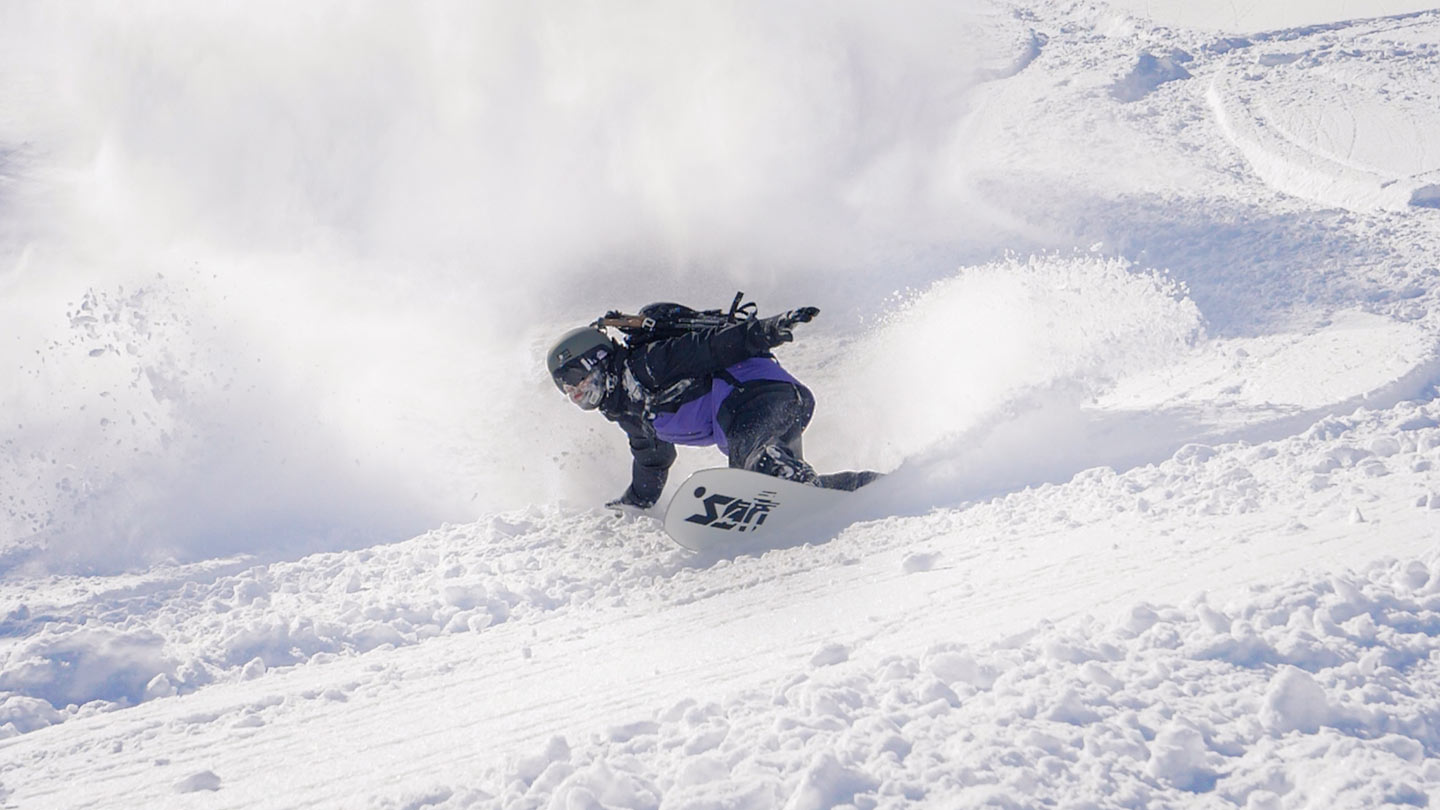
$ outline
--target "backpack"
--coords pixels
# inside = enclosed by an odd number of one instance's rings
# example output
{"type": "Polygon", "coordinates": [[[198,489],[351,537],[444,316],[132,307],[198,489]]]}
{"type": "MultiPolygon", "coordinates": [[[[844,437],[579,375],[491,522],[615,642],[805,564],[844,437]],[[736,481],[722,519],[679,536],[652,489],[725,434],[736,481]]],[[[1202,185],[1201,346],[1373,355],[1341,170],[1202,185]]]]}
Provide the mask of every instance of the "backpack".
{"type": "Polygon", "coordinates": [[[680,336],[690,332],[723,327],[756,317],[757,306],[754,302],[742,303],[744,293],[738,291],[728,311],[717,309],[700,311],[680,304],[668,302],[657,302],[642,307],[638,315],[628,315],[612,310],[592,324],[598,328],[613,327],[623,334],[626,347],[632,349],[651,342],[680,336]]]}

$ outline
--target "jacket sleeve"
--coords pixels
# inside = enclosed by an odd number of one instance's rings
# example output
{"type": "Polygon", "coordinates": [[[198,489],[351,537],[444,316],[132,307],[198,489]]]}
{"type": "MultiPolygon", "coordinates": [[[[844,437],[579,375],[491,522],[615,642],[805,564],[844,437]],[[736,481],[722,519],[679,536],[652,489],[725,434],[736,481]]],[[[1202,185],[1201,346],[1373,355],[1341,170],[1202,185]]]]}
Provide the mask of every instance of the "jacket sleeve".
{"type": "Polygon", "coordinates": [[[619,423],[627,434],[632,455],[632,481],[620,500],[625,503],[647,508],[655,504],[661,495],[668,477],[668,471],[676,458],[676,451],[673,444],[659,439],[651,433],[647,434],[640,425],[627,421],[619,423]]]}
{"type": "Polygon", "coordinates": [[[680,380],[712,374],[748,358],[767,354],[772,347],[758,327],[759,321],[752,319],[725,327],[688,333],[677,337],[646,344],[635,352],[631,366],[644,384],[655,389],[663,389],[680,380]]]}

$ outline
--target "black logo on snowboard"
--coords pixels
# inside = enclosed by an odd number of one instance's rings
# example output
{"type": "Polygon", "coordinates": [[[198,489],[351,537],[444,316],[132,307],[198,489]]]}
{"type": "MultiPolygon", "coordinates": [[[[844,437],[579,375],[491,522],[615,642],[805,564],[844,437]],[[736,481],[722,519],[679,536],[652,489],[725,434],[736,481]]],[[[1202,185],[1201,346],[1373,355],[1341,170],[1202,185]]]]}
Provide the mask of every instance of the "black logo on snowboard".
{"type": "Polygon", "coordinates": [[[698,487],[694,492],[694,497],[701,500],[705,510],[703,514],[693,514],[684,520],[720,530],[742,532],[756,529],[763,524],[771,509],[779,505],[778,493],[771,491],[762,491],[752,501],[721,494],[706,495],[705,487],[698,487]]]}

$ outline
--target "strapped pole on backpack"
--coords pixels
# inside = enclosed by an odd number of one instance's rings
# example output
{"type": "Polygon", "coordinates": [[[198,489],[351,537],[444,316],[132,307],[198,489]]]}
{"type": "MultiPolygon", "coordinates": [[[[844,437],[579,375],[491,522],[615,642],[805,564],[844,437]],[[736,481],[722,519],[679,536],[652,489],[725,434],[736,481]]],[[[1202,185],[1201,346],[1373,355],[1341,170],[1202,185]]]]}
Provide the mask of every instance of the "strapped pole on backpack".
{"type": "Polygon", "coordinates": [[[634,330],[653,329],[655,325],[654,319],[635,315],[625,315],[617,311],[611,311],[595,321],[591,325],[597,328],[613,327],[622,330],[634,330]]]}
{"type": "Polygon", "coordinates": [[[737,292],[728,312],[716,309],[700,312],[676,305],[647,305],[639,315],[628,315],[612,309],[590,325],[598,329],[616,328],[626,335],[627,341],[633,343],[637,338],[643,341],[672,335],[666,333],[695,331],[725,327],[755,317],[758,307],[754,302],[743,303],[744,292],[737,292]],[[645,314],[646,310],[666,312],[661,319],[645,314]],[[674,307],[685,312],[665,311],[665,307],[674,307]]]}

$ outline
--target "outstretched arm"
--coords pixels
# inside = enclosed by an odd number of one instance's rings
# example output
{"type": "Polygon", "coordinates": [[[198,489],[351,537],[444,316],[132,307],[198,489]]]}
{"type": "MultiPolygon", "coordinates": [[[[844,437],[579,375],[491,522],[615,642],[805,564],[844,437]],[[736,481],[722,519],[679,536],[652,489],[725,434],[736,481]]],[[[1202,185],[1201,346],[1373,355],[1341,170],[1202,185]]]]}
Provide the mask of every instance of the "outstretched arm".
{"type": "Polygon", "coordinates": [[[622,505],[649,508],[657,502],[663,490],[668,477],[668,471],[677,457],[674,445],[647,434],[637,425],[621,424],[628,436],[632,457],[632,482],[620,498],[606,505],[622,505]]]}
{"type": "Polygon", "coordinates": [[[805,307],[767,318],[747,320],[725,327],[694,332],[649,344],[638,349],[632,366],[638,373],[650,377],[641,381],[654,389],[662,389],[679,380],[711,374],[752,357],[766,354],[772,348],[793,339],[794,324],[811,321],[820,311],[814,307],[805,307]]]}

